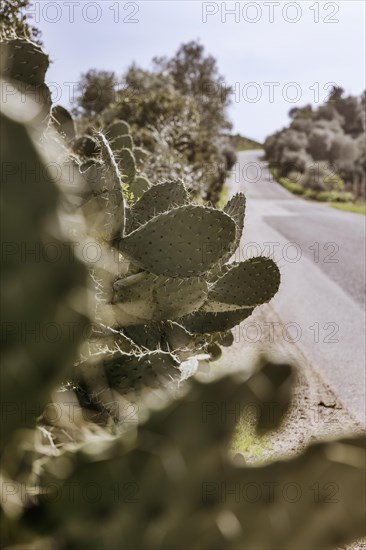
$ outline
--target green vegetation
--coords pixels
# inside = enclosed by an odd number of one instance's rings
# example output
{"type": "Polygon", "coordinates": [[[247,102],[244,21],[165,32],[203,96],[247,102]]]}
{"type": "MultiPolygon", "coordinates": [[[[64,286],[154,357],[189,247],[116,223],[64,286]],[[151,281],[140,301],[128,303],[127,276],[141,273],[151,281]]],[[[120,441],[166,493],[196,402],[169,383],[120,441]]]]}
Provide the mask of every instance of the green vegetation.
{"type": "Polygon", "coordinates": [[[261,466],[246,466],[245,455],[232,460],[232,446],[247,444],[259,457],[266,433],[278,429],[290,405],[295,375],[292,365],[260,359],[249,372],[238,372],[208,381],[203,372],[233,340],[230,329],[250,315],[255,307],[269,301],[279,289],[280,273],[272,259],[259,257],[238,263],[228,263],[240,241],[244,224],[245,196],[237,193],[221,210],[194,200],[182,180],[151,181],[144,170],[146,157],[154,155],[134,139],[133,126],[114,117],[95,131],[81,136],[69,112],[56,106],[50,111],[49,96],[34,102],[35,92],[48,90],[43,78],[49,58],[32,43],[20,39],[7,41],[1,67],[4,79],[20,77],[27,87],[2,105],[2,162],[11,168],[1,180],[2,229],[7,246],[2,249],[0,286],[4,302],[1,371],[2,424],[1,474],[4,492],[1,520],[2,542],[7,549],[145,548],[153,550],[262,548],[267,550],[335,547],[364,535],[365,469],[365,439],[357,436],[311,445],[298,457],[261,466]],[[295,500],[283,492],[295,481],[301,489],[301,498],[295,500]],[[329,500],[329,479],[337,489],[337,501],[329,500]],[[189,377],[197,367],[204,379],[189,377]],[[56,166],[61,170],[54,175],[49,168],[56,166]],[[258,434],[258,445],[253,447],[254,434],[258,434]],[[24,165],[32,168],[24,178],[24,165]],[[91,246],[98,256],[86,253],[91,246]]]}
{"type": "Polygon", "coordinates": [[[305,192],[304,188],[301,184],[294,182],[287,178],[278,178],[278,182],[289,191],[294,194],[301,196],[303,196],[305,192]]]}
{"type": "MultiPolygon", "coordinates": [[[[306,188],[310,197],[319,200],[349,202],[365,196],[366,150],[364,114],[366,93],[359,98],[350,96],[345,98],[343,89],[335,87],[326,103],[314,110],[310,105],[300,108],[295,108],[290,111],[291,122],[289,126],[267,138],[264,145],[266,157],[272,167],[277,169],[279,178],[285,178],[306,188]],[[340,193],[333,197],[323,193],[340,193]]],[[[299,195],[300,187],[294,187],[299,195]]],[[[289,185],[288,180],[284,185],[289,185]]]]}
{"type": "Polygon", "coordinates": [[[226,184],[224,184],[221,191],[219,201],[217,205],[220,208],[224,208],[225,205],[228,201],[229,192],[228,187],[226,184]]]}
{"type": "Polygon", "coordinates": [[[27,10],[32,7],[33,3],[29,0],[7,0],[1,3],[0,20],[0,40],[18,37],[25,37],[40,45],[43,43],[40,41],[41,33],[38,28],[31,24],[30,17],[27,16],[27,10]]]}
{"type": "Polygon", "coordinates": [[[271,444],[267,435],[258,435],[256,428],[256,423],[255,418],[250,419],[245,417],[238,421],[233,437],[232,446],[233,452],[241,453],[246,460],[250,459],[252,461],[262,461],[266,458],[266,453],[271,450],[271,444]]]}
{"type": "Polygon", "coordinates": [[[235,149],[237,151],[241,151],[261,149],[263,148],[263,145],[256,141],[245,137],[239,134],[235,134],[237,135],[230,135],[229,138],[232,145],[235,149]]]}
{"type": "MultiPolygon", "coordinates": [[[[79,248],[86,241],[93,241],[101,252],[100,258],[89,263],[89,292],[93,297],[93,330],[82,358],[65,384],[71,384],[78,399],[99,418],[100,414],[114,419],[114,412],[108,406],[110,388],[123,395],[140,394],[147,388],[157,388],[180,378],[184,362],[201,354],[212,361],[221,355],[220,345],[231,328],[250,315],[255,307],[270,300],[278,290],[280,282],[279,270],[271,259],[259,257],[235,264],[227,263],[239,244],[244,224],[245,196],[237,193],[220,211],[200,201],[196,204],[182,181],[170,179],[162,182],[151,182],[144,171],[146,158],[152,154],[134,143],[129,123],[117,119],[92,135],[77,136],[72,116],[63,108],[55,105],[42,122],[41,143],[58,145],[62,152],[57,160],[62,169],[63,178],[60,184],[73,198],[68,208],[70,231],[80,239],[79,248]]],[[[10,52],[3,65],[4,76],[13,76],[21,72],[23,81],[35,88],[46,87],[44,80],[49,61],[48,56],[30,42],[11,39],[3,50],[10,52]]],[[[31,107],[31,98],[24,96],[31,107]]],[[[48,106],[42,103],[42,112],[48,106]]]]}
{"type": "MultiPolygon", "coordinates": [[[[356,208],[357,212],[357,203],[352,202],[353,196],[351,193],[343,191],[318,191],[308,188],[304,185],[287,177],[278,177],[278,171],[275,167],[270,169],[275,180],[292,193],[307,199],[336,204],[353,204],[356,208]]],[[[295,174],[294,179],[298,179],[295,174]]],[[[339,208],[342,209],[349,209],[347,208],[339,208]]],[[[302,181],[300,177],[300,182],[302,181]]]]}
{"type": "Polygon", "coordinates": [[[213,57],[205,54],[203,46],[196,42],[189,42],[181,46],[172,58],[154,58],[152,70],[144,70],[133,64],[120,79],[112,72],[91,70],[81,76],[74,111],[78,118],[77,125],[83,133],[90,134],[93,128],[100,130],[117,119],[129,122],[135,143],[149,152],[144,161],[144,172],[150,180],[158,181],[183,179],[191,193],[213,204],[217,203],[228,171],[236,162],[235,151],[225,133],[231,126],[226,114],[230,98],[229,89],[225,85],[213,57]]]}
{"type": "Polygon", "coordinates": [[[330,206],[339,210],[340,210],[361,214],[366,215],[366,203],[356,202],[347,202],[343,203],[335,202],[330,202],[329,205],[330,206]]]}

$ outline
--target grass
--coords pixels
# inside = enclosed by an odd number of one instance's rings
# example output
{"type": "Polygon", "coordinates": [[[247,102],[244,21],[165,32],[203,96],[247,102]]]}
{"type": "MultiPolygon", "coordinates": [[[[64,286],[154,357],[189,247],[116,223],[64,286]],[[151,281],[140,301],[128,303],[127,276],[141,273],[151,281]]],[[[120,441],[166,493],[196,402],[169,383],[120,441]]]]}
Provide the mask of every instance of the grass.
{"type": "Polygon", "coordinates": [[[247,145],[241,145],[237,147],[236,146],[236,151],[238,152],[250,150],[259,150],[263,148],[261,146],[257,146],[249,144],[245,144],[247,145]]]}
{"type": "MultiPolygon", "coordinates": [[[[257,417],[257,412],[256,407],[244,407],[240,416],[237,420],[233,438],[231,442],[231,451],[234,453],[243,453],[245,460],[249,462],[261,462],[266,460],[270,451],[272,451],[273,446],[270,440],[272,434],[259,435],[256,431],[257,417]]],[[[226,347],[220,359],[211,364],[213,376],[222,375],[232,365],[233,357],[231,353],[227,352],[226,347]]]]}
{"type": "Polygon", "coordinates": [[[262,149],[262,144],[256,141],[245,137],[238,134],[234,135],[230,135],[230,141],[232,145],[236,150],[237,151],[242,151],[262,149]]]}
{"type": "Polygon", "coordinates": [[[219,208],[223,209],[227,202],[228,202],[228,198],[229,192],[228,188],[226,184],[224,184],[221,191],[219,200],[217,205],[219,208]]]}
{"type": "Polygon", "coordinates": [[[362,201],[353,202],[350,198],[352,199],[352,194],[341,191],[313,191],[315,190],[305,188],[304,186],[285,177],[279,177],[277,168],[272,167],[271,172],[275,180],[276,181],[290,192],[309,200],[313,200],[319,202],[323,202],[332,207],[341,210],[366,215],[366,203],[362,201]]]}
{"type": "Polygon", "coordinates": [[[278,182],[289,191],[294,194],[301,196],[305,195],[305,190],[301,184],[294,182],[291,181],[287,178],[278,178],[278,182]]]}
{"type": "Polygon", "coordinates": [[[271,450],[271,446],[266,436],[260,436],[255,432],[254,421],[252,422],[245,417],[238,422],[232,444],[232,450],[235,452],[239,452],[244,454],[246,459],[253,460],[258,460],[263,459],[266,451],[271,450]]]}
{"type": "Polygon", "coordinates": [[[360,214],[366,215],[366,203],[364,202],[357,202],[355,203],[351,202],[341,203],[333,202],[329,202],[328,205],[339,210],[355,213],[360,214]]]}

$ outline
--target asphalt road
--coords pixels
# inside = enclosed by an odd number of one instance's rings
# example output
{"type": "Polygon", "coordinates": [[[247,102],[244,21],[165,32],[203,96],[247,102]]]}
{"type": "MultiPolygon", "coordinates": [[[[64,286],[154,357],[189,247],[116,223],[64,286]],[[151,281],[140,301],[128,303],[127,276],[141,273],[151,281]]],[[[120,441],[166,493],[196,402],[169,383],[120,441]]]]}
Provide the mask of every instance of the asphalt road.
{"type": "MultiPolygon", "coordinates": [[[[281,289],[271,303],[284,325],[283,338],[292,345],[298,346],[306,357],[338,397],[361,424],[366,425],[365,400],[366,387],[365,366],[365,268],[366,264],[365,251],[366,218],[362,215],[339,211],[323,204],[303,200],[291,194],[274,181],[262,156],[262,151],[248,151],[239,153],[238,162],[228,181],[230,195],[242,190],[247,198],[246,216],[243,237],[235,259],[240,260],[261,254],[273,257],[281,268],[281,289]]],[[[270,339],[270,327],[263,327],[262,337],[270,339]]]]}

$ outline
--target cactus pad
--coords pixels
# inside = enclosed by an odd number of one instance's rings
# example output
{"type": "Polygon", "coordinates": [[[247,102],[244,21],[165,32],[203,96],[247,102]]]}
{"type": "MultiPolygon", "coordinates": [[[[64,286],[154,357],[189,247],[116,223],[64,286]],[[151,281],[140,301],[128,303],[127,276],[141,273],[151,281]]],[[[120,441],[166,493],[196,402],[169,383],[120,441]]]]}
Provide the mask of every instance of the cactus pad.
{"type": "Polygon", "coordinates": [[[226,253],[235,237],[235,224],[232,219],[221,211],[201,206],[189,205],[173,209],[153,218],[123,239],[119,243],[120,251],[136,264],[149,271],[158,275],[165,275],[171,277],[190,277],[201,275],[216,263],[226,253]]]}
{"type": "Polygon", "coordinates": [[[124,121],[120,120],[119,120],[115,122],[114,122],[107,126],[104,133],[109,141],[112,141],[122,135],[125,135],[130,134],[130,127],[128,123],[124,121]]]}
{"type": "Polygon", "coordinates": [[[97,157],[100,153],[100,148],[98,144],[97,140],[90,136],[85,135],[75,139],[72,144],[72,148],[73,152],[83,158],[90,158],[97,157]]]}
{"type": "Polygon", "coordinates": [[[236,224],[236,234],[235,241],[232,248],[231,253],[234,253],[238,246],[239,246],[242,235],[244,224],[244,220],[246,203],[246,199],[243,193],[238,193],[232,197],[225,206],[223,211],[233,218],[236,224]]]}
{"type": "Polygon", "coordinates": [[[209,295],[207,303],[204,307],[205,311],[226,311],[230,309],[240,309],[244,307],[252,308],[258,305],[268,302],[275,294],[278,290],[280,283],[280,273],[278,267],[270,258],[260,257],[256,257],[240,263],[235,263],[224,266],[222,271],[223,275],[218,280],[211,289],[209,295]]]}
{"type": "Polygon", "coordinates": [[[234,340],[234,337],[230,329],[228,331],[220,333],[217,334],[217,336],[216,340],[218,344],[225,347],[229,347],[233,344],[234,340]]]}
{"type": "Polygon", "coordinates": [[[234,327],[243,321],[252,314],[253,309],[246,308],[242,309],[238,309],[233,311],[207,312],[200,310],[179,319],[178,322],[186,328],[189,332],[201,334],[220,332],[224,332],[234,327]]]}
{"type": "Polygon", "coordinates": [[[152,350],[162,349],[162,351],[173,352],[175,356],[182,360],[189,358],[203,350],[203,342],[199,342],[199,337],[194,336],[187,331],[182,326],[174,322],[168,321],[166,322],[151,322],[147,325],[137,325],[124,328],[124,331],[133,342],[141,348],[152,350]]]}
{"type": "Polygon", "coordinates": [[[150,189],[151,185],[150,181],[145,177],[143,176],[137,176],[132,183],[129,184],[129,191],[132,192],[133,196],[136,201],[140,199],[145,192],[149,189],[150,189]]]}
{"type": "MultiPolygon", "coordinates": [[[[128,232],[131,232],[159,214],[167,211],[177,206],[182,206],[188,203],[188,193],[183,183],[179,181],[171,181],[155,185],[149,188],[133,206],[131,210],[131,216],[129,221],[128,232]]],[[[131,185],[133,190],[134,184],[131,185]]]]}
{"type": "Polygon", "coordinates": [[[51,117],[53,124],[54,128],[69,141],[75,139],[75,127],[74,122],[70,113],[63,107],[59,105],[53,107],[51,113],[51,117]]]}
{"type": "Polygon", "coordinates": [[[48,124],[51,106],[52,102],[50,90],[44,81],[46,72],[49,66],[49,58],[42,50],[39,46],[26,39],[17,38],[0,42],[0,70],[1,78],[11,83],[21,95],[22,99],[22,103],[28,103],[27,112],[27,120],[31,121],[33,127],[43,130],[45,125],[48,124]]]}
{"type": "Polygon", "coordinates": [[[105,354],[97,361],[93,364],[87,363],[78,366],[77,371],[77,380],[82,387],[92,383],[94,388],[98,387],[100,392],[112,389],[123,395],[137,394],[146,388],[157,389],[165,386],[180,377],[179,363],[175,357],[169,353],[157,351],[134,355],[119,352],[109,355],[105,354]]]}
{"type": "Polygon", "coordinates": [[[132,151],[134,147],[132,136],[128,134],[124,135],[122,135],[116,138],[112,141],[110,141],[110,144],[113,151],[116,155],[118,155],[118,151],[124,148],[128,149],[132,151]]]}
{"type": "Polygon", "coordinates": [[[134,152],[135,159],[137,164],[139,165],[143,163],[143,162],[147,157],[149,153],[144,149],[141,147],[134,147],[133,154],[134,152]]]}
{"type": "Polygon", "coordinates": [[[158,322],[150,322],[147,324],[131,325],[123,328],[124,333],[140,348],[146,350],[154,350],[161,349],[164,351],[170,351],[163,348],[162,343],[162,334],[161,329],[162,323],[158,322]]]}
{"type": "Polygon", "coordinates": [[[135,160],[133,154],[130,149],[124,148],[118,151],[118,165],[122,175],[123,181],[129,183],[129,184],[133,182],[135,178],[136,174],[136,167],[135,160]]]}
{"type": "Polygon", "coordinates": [[[44,84],[45,77],[49,64],[49,58],[42,50],[39,46],[28,40],[24,39],[16,38],[1,43],[0,56],[0,65],[3,78],[7,80],[15,80],[36,87],[44,84]]]}
{"type": "Polygon", "coordinates": [[[110,242],[118,235],[123,234],[125,221],[125,204],[121,181],[117,165],[109,146],[103,135],[98,136],[103,164],[95,164],[88,168],[82,175],[85,183],[87,199],[82,206],[82,211],[91,235],[99,240],[110,242]]]}
{"type": "Polygon", "coordinates": [[[184,279],[160,277],[152,274],[143,272],[117,281],[113,286],[113,302],[124,312],[136,318],[136,324],[152,320],[167,320],[176,318],[196,310],[203,304],[207,296],[207,284],[204,279],[196,278],[188,278],[184,279]]]}

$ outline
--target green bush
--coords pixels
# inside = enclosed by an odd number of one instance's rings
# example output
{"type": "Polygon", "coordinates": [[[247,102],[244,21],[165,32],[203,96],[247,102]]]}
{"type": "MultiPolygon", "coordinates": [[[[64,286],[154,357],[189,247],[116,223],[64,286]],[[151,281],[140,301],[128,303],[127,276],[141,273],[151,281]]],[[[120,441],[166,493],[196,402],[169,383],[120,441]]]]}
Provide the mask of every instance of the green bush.
{"type": "Polygon", "coordinates": [[[311,189],[304,189],[304,191],[303,196],[308,199],[314,200],[318,200],[317,199],[319,193],[315,190],[311,189]]]}
{"type": "Polygon", "coordinates": [[[302,195],[306,192],[305,191],[302,185],[298,183],[296,183],[292,181],[288,178],[280,178],[279,182],[289,191],[297,195],[302,195]]]}
{"type": "Polygon", "coordinates": [[[354,201],[354,197],[352,193],[348,192],[331,191],[329,192],[324,192],[318,193],[316,198],[320,201],[333,202],[352,202],[354,201]]]}
{"type": "MultiPolygon", "coordinates": [[[[365,130],[364,107],[364,95],[359,98],[350,96],[345,98],[343,89],[335,87],[326,103],[314,109],[309,104],[303,108],[295,108],[290,111],[291,122],[289,126],[267,138],[264,145],[267,160],[273,165],[278,166],[280,176],[289,177],[290,171],[297,170],[303,174],[300,182],[305,188],[320,192],[333,191],[342,191],[345,187],[345,183],[350,184],[357,180],[365,184],[365,147],[364,140],[365,130]]],[[[362,184],[357,192],[362,194],[362,184]]]]}
{"type": "Polygon", "coordinates": [[[308,199],[321,201],[322,202],[334,202],[345,203],[354,201],[355,199],[353,194],[349,192],[337,191],[319,191],[305,188],[304,186],[299,183],[292,181],[298,178],[294,174],[290,174],[291,178],[279,178],[279,183],[289,191],[295,195],[302,196],[308,199]]]}
{"type": "Polygon", "coordinates": [[[365,202],[337,202],[333,203],[329,203],[332,207],[340,210],[345,211],[351,212],[359,214],[366,215],[366,206],[365,202]]]}

